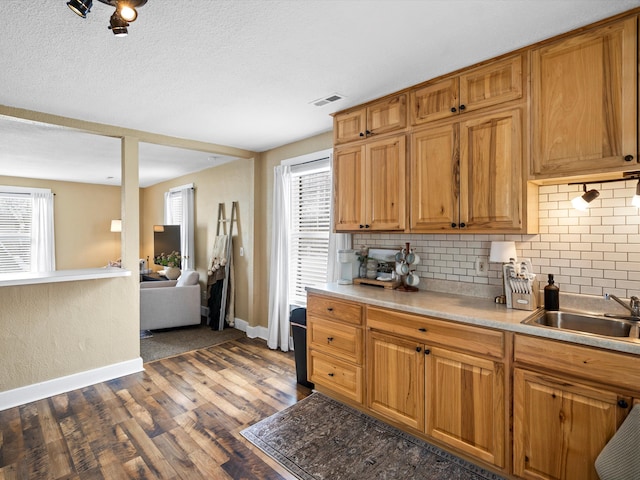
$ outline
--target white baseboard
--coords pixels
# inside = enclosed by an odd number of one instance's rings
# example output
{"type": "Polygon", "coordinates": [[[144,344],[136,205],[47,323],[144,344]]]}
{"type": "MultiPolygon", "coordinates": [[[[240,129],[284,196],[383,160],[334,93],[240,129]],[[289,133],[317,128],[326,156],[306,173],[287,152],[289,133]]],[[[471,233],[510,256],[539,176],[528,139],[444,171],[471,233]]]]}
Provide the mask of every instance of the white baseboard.
{"type": "Polygon", "coordinates": [[[249,326],[247,321],[242,319],[236,318],[234,328],[244,331],[249,338],[258,338],[262,339],[266,341],[268,337],[268,328],[261,326],[254,326],[256,327],[249,326]]]}
{"type": "Polygon", "coordinates": [[[66,392],[134,373],[143,371],[143,359],[139,357],[132,360],[97,368],[92,370],[82,372],[6,391],[0,393],[0,411],[66,392]]]}

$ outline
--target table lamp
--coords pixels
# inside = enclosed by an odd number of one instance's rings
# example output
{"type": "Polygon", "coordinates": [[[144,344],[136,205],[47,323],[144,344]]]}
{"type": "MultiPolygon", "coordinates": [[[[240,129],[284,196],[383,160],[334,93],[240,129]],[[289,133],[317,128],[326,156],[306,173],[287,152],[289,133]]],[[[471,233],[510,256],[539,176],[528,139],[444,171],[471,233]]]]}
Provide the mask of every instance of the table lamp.
{"type": "MultiPolygon", "coordinates": [[[[512,259],[516,260],[517,256],[515,242],[511,241],[491,241],[489,262],[502,264],[509,263],[512,259]]],[[[502,281],[503,287],[503,294],[496,297],[494,302],[503,304],[506,303],[506,288],[504,276],[504,269],[501,269],[503,277],[502,281]]]]}

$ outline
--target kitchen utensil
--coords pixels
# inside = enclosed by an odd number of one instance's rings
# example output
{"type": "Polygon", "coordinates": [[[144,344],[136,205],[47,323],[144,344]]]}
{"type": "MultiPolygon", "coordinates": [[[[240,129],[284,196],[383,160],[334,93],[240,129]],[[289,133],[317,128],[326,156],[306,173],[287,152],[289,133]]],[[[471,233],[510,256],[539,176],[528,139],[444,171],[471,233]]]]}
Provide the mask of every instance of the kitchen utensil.
{"type": "Polygon", "coordinates": [[[396,265],[396,271],[399,275],[403,276],[408,274],[409,272],[409,266],[406,262],[402,261],[396,265]]]}
{"type": "Polygon", "coordinates": [[[409,273],[406,279],[406,283],[409,285],[414,287],[418,285],[420,280],[418,276],[415,272],[410,272],[412,273],[409,273]]]}

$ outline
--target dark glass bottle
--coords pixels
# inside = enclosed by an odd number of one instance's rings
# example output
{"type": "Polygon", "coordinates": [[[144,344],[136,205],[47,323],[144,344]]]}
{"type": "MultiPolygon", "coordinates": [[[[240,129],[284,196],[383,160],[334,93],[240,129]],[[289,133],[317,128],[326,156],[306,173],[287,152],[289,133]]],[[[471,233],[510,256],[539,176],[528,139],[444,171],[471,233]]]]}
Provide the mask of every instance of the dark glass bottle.
{"type": "Polygon", "coordinates": [[[548,278],[548,284],[544,288],[544,306],[546,310],[555,311],[559,310],[559,288],[554,282],[554,275],[549,273],[548,278]]]}

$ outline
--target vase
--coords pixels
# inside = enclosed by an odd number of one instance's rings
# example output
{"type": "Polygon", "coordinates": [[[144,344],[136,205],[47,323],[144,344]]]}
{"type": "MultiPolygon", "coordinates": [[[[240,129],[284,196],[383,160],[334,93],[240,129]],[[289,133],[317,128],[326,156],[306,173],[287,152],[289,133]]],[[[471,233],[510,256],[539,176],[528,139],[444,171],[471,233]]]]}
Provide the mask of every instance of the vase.
{"type": "Polygon", "coordinates": [[[180,268],[176,267],[167,267],[165,270],[165,276],[170,280],[176,280],[181,275],[181,271],[180,268]]]}

